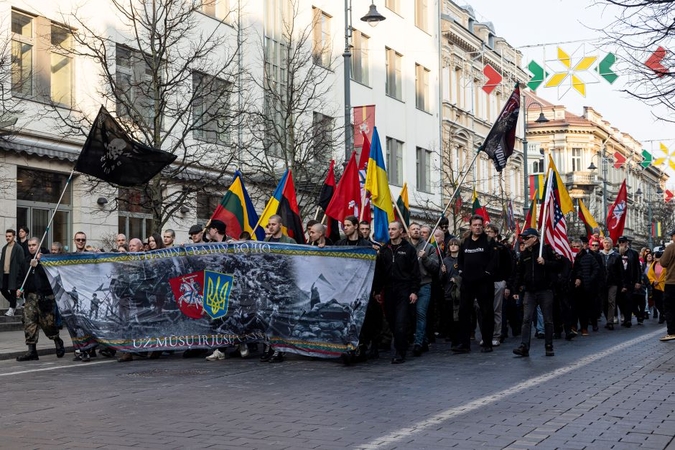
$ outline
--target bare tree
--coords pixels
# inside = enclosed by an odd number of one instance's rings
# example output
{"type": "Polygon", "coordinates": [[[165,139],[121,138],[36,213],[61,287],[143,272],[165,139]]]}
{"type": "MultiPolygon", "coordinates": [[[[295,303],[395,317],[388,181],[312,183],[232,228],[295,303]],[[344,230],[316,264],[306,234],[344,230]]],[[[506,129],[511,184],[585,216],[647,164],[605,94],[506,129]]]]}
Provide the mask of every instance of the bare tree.
{"type": "Polygon", "coordinates": [[[602,30],[606,36],[608,44],[618,47],[624,62],[622,70],[627,74],[628,81],[624,92],[653,106],[658,105],[665,107],[668,113],[652,112],[657,118],[670,122],[675,121],[669,113],[675,110],[675,73],[672,68],[675,67],[675,56],[671,48],[667,48],[675,34],[675,27],[673,23],[673,9],[675,1],[669,0],[598,0],[598,4],[605,5],[612,12],[616,11],[616,18],[612,24],[602,30]],[[649,68],[646,62],[653,54],[657,60],[662,55],[661,66],[653,65],[649,68]],[[662,54],[658,51],[660,47],[665,50],[662,54]]]}
{"type": "Polygon", "coordinates": [[[335,118],[337,108],[330,105],[332,84],[330,79],[335,62],[329,43],[321,41],[315,34],[318,23],[322,18],[318,10],[313,10],[314,18],[308,26],[299,26],[299,1],[291,0],[288,4],[289,10],[282,14],[281,27],[277,30],[268,30],[262,39],[261,58],[263,78],[251,77],[261,96],[253,101],[248,120],[253,149],[242,162],[242,167],[260,183],[273,186],[287,168],[292,171],[300,207],[307,211],[315,206],[331,158],[334,153],[336,133],[335,118]]]}
{"type": "MultiPolygon", "coordinates": [[[[231,25],[237,26],[225,13],[207,26],[200,24],[213,1],[190,0],[186,1],[162,0],[109,0],[114,12],[118,17],[118,38],[112,38],[108,30],[100,30],[91,25],[83,14],[74,11],[63,19],[72,32],[75,44],[68,48],[61,46],[61,51],[95,62],[99,70],[100,83],[95,89],[117,115],[125,129],[138,140],[151,146],[178,155],[177,161],[132,195],[122,188],[116,202],[120,207],[142,209],[153,214],[153,229],[158,230],[187,202],[192,208],[196,199],[210,193],[223,191],[229,180],[228,167],[236,154],[235,130],[241,125],[241,114],[236,109],[235,95],[242,89],[237,58],[241,43],[231,25]]],[[[93,117],[83,118],[70,111],[66,115],[61,108],[54,108],[70,134],[87,135],[93,117]]]]}

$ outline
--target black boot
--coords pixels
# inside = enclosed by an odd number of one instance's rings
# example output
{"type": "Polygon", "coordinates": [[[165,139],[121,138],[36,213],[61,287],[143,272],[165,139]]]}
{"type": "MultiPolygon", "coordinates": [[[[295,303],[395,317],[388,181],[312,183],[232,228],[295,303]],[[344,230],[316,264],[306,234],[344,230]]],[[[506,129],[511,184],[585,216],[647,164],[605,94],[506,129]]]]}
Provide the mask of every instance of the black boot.
{"type": "Polygon", "coordinates": [[[20,362],[27,361],[35,360],[39,360],[39,357],[36,349],[36,345],[34,344],[29,344],[28,347],[28,352],[23,355],[17,357],[16,360],[20,362]]]}
{"type": "Polygon", "coordinates": [[[56,354],[57,358],[62,358],[65,354],[65,350],[64,343],[61,338],[57,336],[54,340],[55,347],[56,351],[56,354]]]}

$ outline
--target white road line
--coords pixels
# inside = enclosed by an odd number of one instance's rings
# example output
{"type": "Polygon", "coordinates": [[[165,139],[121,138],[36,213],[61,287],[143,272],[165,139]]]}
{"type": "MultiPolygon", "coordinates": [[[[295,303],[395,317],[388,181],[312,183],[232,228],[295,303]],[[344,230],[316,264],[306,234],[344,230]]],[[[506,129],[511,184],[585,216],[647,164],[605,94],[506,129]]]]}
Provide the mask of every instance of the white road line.
{"type": "Polygon", "coordinates": [[[567,366],[537,377],[532,378],[499,392],[475,400],[460,406],[448,409],[408,427],[374,439],[369,442],[355,447],[360,450],[373,450],[385,448],[411,436],[450,419],[476,410],[481,407],[497,402],[509,396],[531,388],[578,369],[629,347],[657,337],[664,334],[664,329],[659,330],[617,345],[598,353],[583,358],[567,366]]]}
{"type": "Polygon", "coordinates": [[[116,360],[111,360],[107,361],[103,361],[86,363],[78,363],[71,365],[61,366],[57,366],[19,371],[6,373],[0,373],[0,377],[4,377],[9,376],[26,374],[47,371],[85,367],[89,367],[94,365],[105,364],[113,362],[116,362],[116,360]]]}

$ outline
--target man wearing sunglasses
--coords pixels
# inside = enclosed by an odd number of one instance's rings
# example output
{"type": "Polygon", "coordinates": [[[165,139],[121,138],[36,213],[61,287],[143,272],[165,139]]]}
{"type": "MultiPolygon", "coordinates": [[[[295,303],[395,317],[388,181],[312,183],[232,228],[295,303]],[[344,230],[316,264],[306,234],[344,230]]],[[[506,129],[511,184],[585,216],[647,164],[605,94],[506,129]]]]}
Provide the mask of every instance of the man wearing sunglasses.
{"type": "Polygon", "coordinates": [[[78,253],[85,252],[86,242],[87,242],[87,238],[85,233],[81,231],[79,231],[75,234],[74,239],[74,246],[75,248],[74,253],[78,253]]]}
{"type": "Polygon", "coordinates": [[[552,346],[554,329],[553,320],[553,288],[557,279],[557,274],[561,267],[561,263],[550,246],[540,242],[538,230],[532,228],[527,228],[519,235],[524,244],[518,261],[515,287],[520,287],[524,292],[523,307],[524,311],[521,335],[521,345],[512,351],[516,356],[529,357],[533,311],[540,305],[544,318],[545,342],[545,350],[546,356],[554,356],[553,345],[552,346]]]}

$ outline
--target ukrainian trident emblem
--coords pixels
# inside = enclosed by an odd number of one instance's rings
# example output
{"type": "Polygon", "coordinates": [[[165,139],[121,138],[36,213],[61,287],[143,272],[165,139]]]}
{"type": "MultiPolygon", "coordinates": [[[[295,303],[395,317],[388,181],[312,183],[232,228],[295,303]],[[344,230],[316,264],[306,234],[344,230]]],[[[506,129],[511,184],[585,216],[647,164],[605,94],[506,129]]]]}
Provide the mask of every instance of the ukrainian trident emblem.
{"type": "Polygon", "coordinates": [[[229,298],[234,276],[206,270],[204,271],[205,277],[205,284],[203,306],[205,312],[215,320],[226,315],[228,311],[229,303],[229,298]]]}

